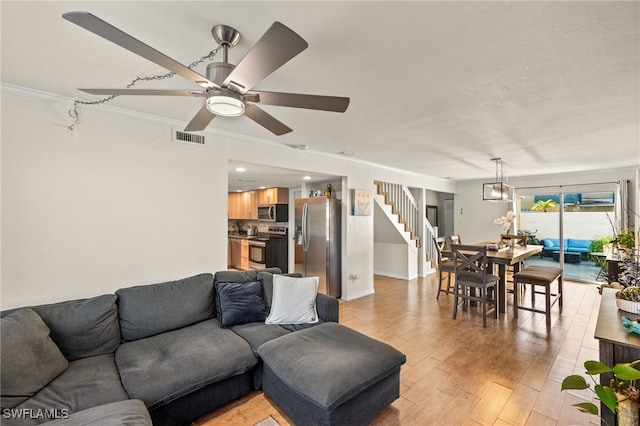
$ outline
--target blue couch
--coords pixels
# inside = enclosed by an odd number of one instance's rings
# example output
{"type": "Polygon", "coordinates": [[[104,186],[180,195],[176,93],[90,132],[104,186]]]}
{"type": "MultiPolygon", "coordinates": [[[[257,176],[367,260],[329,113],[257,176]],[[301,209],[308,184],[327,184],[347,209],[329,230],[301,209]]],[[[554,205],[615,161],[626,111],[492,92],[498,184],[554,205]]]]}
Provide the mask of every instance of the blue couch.
{"type": "MultiPolygon", "coordinates": [[[[580,253],[581,259],[586,260],[590,252],[589,249],[592,240],[568,238],[564,240],[564,247],[565,253],[580,253]]],[[[542,257],[553,257],[553,253],[560,250],[560,244],[559,239],[546,238],[542,241],[544,246],[542,253],[542,257]]]]}

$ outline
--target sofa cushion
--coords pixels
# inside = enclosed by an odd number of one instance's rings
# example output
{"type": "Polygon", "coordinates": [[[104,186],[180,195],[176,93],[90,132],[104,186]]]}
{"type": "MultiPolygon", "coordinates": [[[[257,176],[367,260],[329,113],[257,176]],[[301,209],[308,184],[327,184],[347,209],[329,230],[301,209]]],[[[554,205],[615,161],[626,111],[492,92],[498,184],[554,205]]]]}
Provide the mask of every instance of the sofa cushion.
{"type": "MultiPolygon", "coordinates": [[[[263,289],[265,302],[268,310],[270,310],[273,296],[273,279],[274,273],[266,271],[262,271],[257,274],[257,279],[261,281],[263,289]]],[[[291,273],[283,274],[282,275],[290,277],[301,278],[303,274],[296,272],[291,273]]]]}
{"type": "Polygon", "coordinates": [[[134,399],[123,401],[115,402],[94,407],[72,414],[66,419],[48,422],[46,426],[152,426],[152,421],[150,415],[143,402],[139,400],[134,399]]]}
{"type": "Polygon", "coordinates": [[[222,329],[217,319],[211,319],[187,327],[139,340],[121,344],[116,353],[116,361],[123,385],[130,397],[143,400],[150,410],[155,408],[208,385],[236,375],[242,374],[252,369],[257,363],[257,359],[247,342],[229,329],[222,329]]]}
{"type": "Polygon", "coordinates": [[[544,247],[547,249],[550,249],[559,248],[559,239],[550,239],[548,238],[543,240],[544,247]]]}
{"type": "Polygon", "coordinates": [[[315,277],[297,278],[287,277],[280,275],[274,275],[273,280],[273,296],[271,310],[265,322],[268,324],[293,324],[318,323],[318,317],[316,309],[316,297],[319,278],[315,277]]]}
{"type": "Polygon", "coordinates": [[[406,361],[406,356],[389,345],[371,338],[342,325],[328,322],[321,325],[272,340],[259,347],[257,351],[267,367],[277,374],[280,380],[293,392],[328,409],[333,409],[399,369],[406,361]]]}
{"type": "Polygon", "coordinates": [[[572,251],[589,252],[589,248],[591,244],[592,240],[584,239],[567,239],[567,247],[564,249],[567,251],[572,251]]]}
{"type": "Polygon", "coordinates": [[[110,353],[114,353],[121,340],[116,301],[116,296],[112,294],[99,296],[87,299],[67,301],[53,304],[37,306],[33,308],[43,319],[51,330],[51,336],[67,359],[71,360],[110,353]]]}
{"type": "Polygon", "coordinates": [[[248,342],[251,347],[255,352],[259,346],[269,341],[287,334],[290,332],[283,327],[276,324],[266,324],[262,321],[233,326],[232,330],[241,337],[248,342]]]}
{"type": "Polygon", "coordinates": [[[254,322],[263,322],[266,318],[268,313],[264,302],[262,286],[259,281],[245,283],[236,283],[224,282],[216,284],[216,294],[219,301],[220,321],[223,328],[254,322]]]}
{"type": "MultiPolygon", "coordinates": [[[[69,361],[86,357],[105,354],[114,352],[121,340],[116,301],[116,295],[110,294],[91,298],[59,302],[51,304],[41,305],[31,307],[42,319],[49,328],[51,338],[69,361]]],[[[2,317],[16,311],[16,309],[9,309],[0,313],[2,317]]]]}
{"type": "MultiPolygon", "coordinates": [[[[67,370],[56,378],[34,396],[15,408],[21,410],[30,410],[30,412],[43,412],[54,409],[59,412],[63,410],[70,414],[93,407],[118,401],[128,400],[129,398],[121,383],[114,359],[114,353],[75,360],[70,362],[67,370]]],[[[47,420],[40,418],[13,422],[3,419],[2,426],[16,424],[20,425],[41,423],[47,420]]]]}
{"type": "Polygon", "coordinates": [[[164,332],[177,329],[211,318],[214,314],[213,301],[213,274],[206,273],[176,281],[125,288],[117,290],[120,323],[122,338],[126,341],[131,341],[155,335],[164,332]]]}
{"type": "Polygon", "coordinates": [[[27,307],[16,311],[0,320],[0,355],[1,373],[0,377],[1,401],[2,408],[12,408],[31,397],[66,370],[70,364],[49,336],[49,329],[35,311],[27,307]]]}

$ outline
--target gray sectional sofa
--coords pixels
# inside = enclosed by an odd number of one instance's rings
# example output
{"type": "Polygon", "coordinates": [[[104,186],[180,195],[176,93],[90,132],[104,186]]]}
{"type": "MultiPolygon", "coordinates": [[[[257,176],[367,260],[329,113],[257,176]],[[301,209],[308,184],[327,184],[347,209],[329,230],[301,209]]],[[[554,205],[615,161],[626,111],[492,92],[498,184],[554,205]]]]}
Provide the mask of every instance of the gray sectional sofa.
{"type": "MultiPolygon", "coordinates": [[[[239,318],[236,304],[221,316],[221,296],[216,293],[221,283],[244,283],[241,305],[246,305],[258,293],[266,305],[253,312],[268,312],[273,292],[273,274],[280,274],[279,268],[258,271],[222,271],[215,274],[202,274],[177,281],[123,288],[111,294],[86,299],[1,311],[2,352],[1,401],[3,426],[45,423],[72,425],[98,424],[103,425],[188,424],[203,415],[262,386],[262,361],[258,355],[258,348],[281,337],[328,322],[338,322],[339,307],[337,299],[319,293],[316,298],[318,322],[311,324],[283,325],[265,323],[264,318],[239,318]]],[[[397,398],[397,391],[390,393],[390,400],[397,398]]]]}

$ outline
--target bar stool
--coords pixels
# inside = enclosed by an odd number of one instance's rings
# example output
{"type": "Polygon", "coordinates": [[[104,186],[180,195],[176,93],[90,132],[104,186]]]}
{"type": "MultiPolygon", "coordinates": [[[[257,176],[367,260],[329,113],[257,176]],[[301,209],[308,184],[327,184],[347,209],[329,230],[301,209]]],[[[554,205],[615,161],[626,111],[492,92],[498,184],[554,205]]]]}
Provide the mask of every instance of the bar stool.
{"type": "Polygon", "coordinates": [[[514,274],[514,286],[530,284],[532,286],[531,297],[531,307],[522,306],[518,297],[519,291],[514,291],[514,317],[517,318],[519,309],[546,314],[546,325],[550,327],[551,321],[551,307],[558,301],[560,313],[562,312],[562,276],[563,272],[562,268],[545,266],[530,266],[514,274]],[[536,309],[535,304],[535,294],[545,294],[545,310],[536,309]],[[551,294],[551,285],[556,279],[558,283],[557,292],[551,294]],[[544,287],[544,291],[536,291],[536,286],[544,287]]]}

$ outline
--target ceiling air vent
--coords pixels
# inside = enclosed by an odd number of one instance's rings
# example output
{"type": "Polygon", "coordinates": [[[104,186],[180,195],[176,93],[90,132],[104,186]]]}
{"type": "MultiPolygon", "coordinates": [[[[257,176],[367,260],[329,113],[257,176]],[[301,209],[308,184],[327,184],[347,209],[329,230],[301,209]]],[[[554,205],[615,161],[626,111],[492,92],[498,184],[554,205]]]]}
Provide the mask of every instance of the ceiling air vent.
{"type": "Polygon", "coordinates": [[[186,132],[174,129],[172,129],[172,140],[175,142],[180,142],[197,144],[204,145],[205,143],[205,136],[193,133],[186,132]]]}

